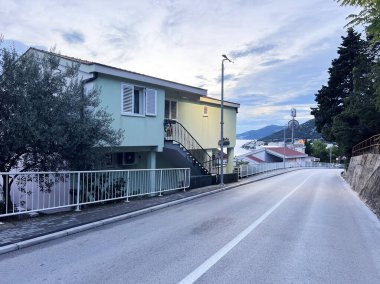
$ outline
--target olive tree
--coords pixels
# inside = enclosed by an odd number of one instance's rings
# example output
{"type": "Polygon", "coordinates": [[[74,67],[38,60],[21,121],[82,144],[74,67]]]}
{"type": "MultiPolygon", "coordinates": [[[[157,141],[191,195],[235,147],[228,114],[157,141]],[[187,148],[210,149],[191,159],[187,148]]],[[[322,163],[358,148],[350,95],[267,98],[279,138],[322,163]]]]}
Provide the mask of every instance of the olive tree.
{"type": "MultiPolygon", "coordinates": [[[[13,170],[21,171],[68,170],[83,170],[95,167],[97,162],[110,147],[120,144],[123,134],[121,130],[111,128],[112,117],[100,104],[99,96],[100,90],[96,89],[85,92],[83,79],[79,77],[79,64],[74,64],[61,68],[59,55],[54,52],[27,52],[19,57],[14,48],[0,48],[0,172],[4,173],[13,170]]],[[[2,196],[3,202],[7,201],[8,206],[12,206],[9,194],[6,193],[5,187],[9,188],[13,181],[2,174],[3,184],[2,196]]]]}

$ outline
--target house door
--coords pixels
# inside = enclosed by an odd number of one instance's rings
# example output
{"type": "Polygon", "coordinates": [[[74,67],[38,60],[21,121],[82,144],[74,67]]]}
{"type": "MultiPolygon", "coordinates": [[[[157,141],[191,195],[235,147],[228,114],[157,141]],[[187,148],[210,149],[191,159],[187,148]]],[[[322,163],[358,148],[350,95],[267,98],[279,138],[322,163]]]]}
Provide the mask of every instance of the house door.
{"type": "Polygon", "coordinates": [[[177,120],[177,101],[171,100],[165,100],[165,119],[168,119],[177,120]]]}

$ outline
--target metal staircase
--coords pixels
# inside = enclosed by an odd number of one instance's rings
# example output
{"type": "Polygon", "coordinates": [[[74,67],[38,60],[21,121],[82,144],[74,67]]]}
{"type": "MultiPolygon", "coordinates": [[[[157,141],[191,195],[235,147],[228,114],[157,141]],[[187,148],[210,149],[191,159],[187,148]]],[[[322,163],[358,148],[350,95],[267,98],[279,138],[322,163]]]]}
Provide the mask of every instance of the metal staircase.
{"type": "Polygon", "coordinates": [[[165,141],[175,145],[178,151],[182,151],[184,157],[193,165],[199,169],[200,173],[205,175],[218,173],[218,159],[213,159],[202,147],[197,141],[186,129],[182,124],[175,120],[165,119],[164,121],[165,141]]]}

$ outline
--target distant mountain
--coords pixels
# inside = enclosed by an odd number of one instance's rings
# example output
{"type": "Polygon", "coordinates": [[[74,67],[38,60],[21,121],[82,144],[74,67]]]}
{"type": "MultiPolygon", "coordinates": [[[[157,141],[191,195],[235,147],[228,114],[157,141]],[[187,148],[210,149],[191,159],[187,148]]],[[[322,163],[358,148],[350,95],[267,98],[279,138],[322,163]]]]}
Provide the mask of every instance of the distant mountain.
{"type": "MultiPolygon", "coordinates": [[[[297,139],[322,139],[321,134],[316,131],[315,123],[314,119],[312,119],[302,124],[298,127],[294,129],[294,138],[297,139]]],[[[272,142],[283,141],[284,137],[283,128],[279,127],[283,129],[270,135],[264,137],[259,140],[261,140],[267,142],[272,142]]],[[[285,136],[286,134],[286,139],[288,142],[290,138],[291,139],[292,134],[291,133],[291,129],[287,128],[286,131],[285,136]]]]}
{"type": "Polygon", "coordinates": [[[256,130],[252,130],[239,134],[236,135],[237,139],[243,139],[248,140],[257,139],[261,139],[261,138],[272,134],[282,129],[282,127],[277,125],[270,125],[263,128],[256,130]]]}

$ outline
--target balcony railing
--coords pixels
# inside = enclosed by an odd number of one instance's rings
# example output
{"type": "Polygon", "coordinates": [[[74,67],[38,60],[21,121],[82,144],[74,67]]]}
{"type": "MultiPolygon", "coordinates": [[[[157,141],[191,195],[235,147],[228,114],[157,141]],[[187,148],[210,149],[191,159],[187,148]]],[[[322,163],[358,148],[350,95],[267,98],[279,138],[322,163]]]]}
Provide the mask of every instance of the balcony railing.
{"type": "Polygon", "coordinates": [[[164,124],[165,136],[165,140],[170,141],[174,141],[178,143],[189,152],[190,155],[194,158],[196,163],[197,163],[210,174],[213,173],[217,173],[218,169],[218,159],[213,159],[201,145],[197,141],[183,125],[177,121],[168,119],[165,119],[164,124]]]}

